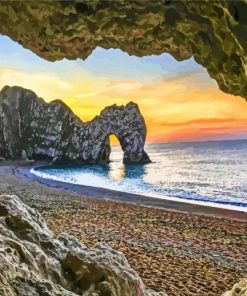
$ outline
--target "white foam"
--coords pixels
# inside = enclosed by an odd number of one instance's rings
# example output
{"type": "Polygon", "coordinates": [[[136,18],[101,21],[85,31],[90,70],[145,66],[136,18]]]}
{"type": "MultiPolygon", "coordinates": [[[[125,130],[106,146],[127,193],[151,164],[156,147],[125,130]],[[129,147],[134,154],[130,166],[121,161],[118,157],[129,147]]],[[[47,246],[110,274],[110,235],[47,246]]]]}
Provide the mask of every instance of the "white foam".
{"type": "Polygon", "coordinates": [[[124,181],[112,181],[103,176],[99,176],[95,174],[85,173],[76,174],[76,178],[73,178],[73,174],[69,174],[57,175],[52,174],[32,168],[30,171],[30,173],[40,178],[43,178],[48,180],[52,180],[60,182],[64,182],[70,184],[81,185],[107,189],[113,190],[146,196],[160,199],[173,201],[185,203],[189,204],[193,204],[212,207],[232,210],[244,212],[247,212],[247,208],[228,204],[224,204],[216,203],[208,201],[203,201],[192,199],[188,200],[183,198],[171,196],[167,196],[159,194],[145,190],[141,190],[141,186],[138,186],[136,180],[128,180],[128,184],[124,183],[124,181]]]}

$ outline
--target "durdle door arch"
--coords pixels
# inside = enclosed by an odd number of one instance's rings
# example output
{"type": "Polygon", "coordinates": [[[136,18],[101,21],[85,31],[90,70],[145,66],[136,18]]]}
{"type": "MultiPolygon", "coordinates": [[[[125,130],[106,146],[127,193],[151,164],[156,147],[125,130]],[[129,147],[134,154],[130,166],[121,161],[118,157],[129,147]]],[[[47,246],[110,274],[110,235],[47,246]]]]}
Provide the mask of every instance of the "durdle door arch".
{"type": "Polygon", "coordinates": [[[100,144],[101,142],[101,149],[106,152],[105,156],[105,160],[109,162],[110,153],[111,149],[109,139],[110,135],[115,135],[117,138],[123,151],[123,163],[147,163],[151,162],[149,158],[144,149],[145,142],[146,138],[146,127],[144,119],[141,114],[137,104],[131,102],[124,106],[119,107],[115,105],[106,108],[101,112],[100,116],[95,118],[89,125],[93,125],[92,126],[91,130],[93,130],[92,137],[92,141],[96,141],[97,138],[100,144]],[[107,152],[109,153],[107,156],[107,152]]]}
{"type": "Polygon", "coordinates": [[[57,100],[47,104],[43,99],[39,98],[34,92],[20,87],[11,87],[5,86],[0,93],[0,157],[8,159],[33,159],[35,160],[46,159],[54,163],[108,163],[111,149],[110,146],[109,136],[114,133],[119,140],[121,146],[124,153],[123,163],[149,163],[150,160],[144,149],[146,134],[146,126],[137,104],[131,102],[124,106],[119,106],[113,105],[104,109],[99,116],[88,122],[82,122],[71,110],[68,106],[61,101],[57,100]]]}

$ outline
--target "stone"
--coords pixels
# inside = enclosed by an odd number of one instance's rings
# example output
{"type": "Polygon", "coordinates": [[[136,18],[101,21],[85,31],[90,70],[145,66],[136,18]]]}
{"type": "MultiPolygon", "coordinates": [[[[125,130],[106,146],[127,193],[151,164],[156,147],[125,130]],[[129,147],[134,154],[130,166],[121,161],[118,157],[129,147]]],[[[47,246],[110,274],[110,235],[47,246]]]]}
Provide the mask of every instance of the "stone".
{"type": "Polygon", "coordinates": [[[247,296],[247,278],[240,280],[240,282],[235,284],[232,289],[232,290],[229,291],[223,294],[222,296],[247,296]]]}
{"type": "Polygon", "coordinates": [[[27,160],[28,159],[27,154],[25,150],[22,150],[21,153],[21,159],[23,160],[27,160]]]}
{"type": "Polygon", "coordinates": [[[66,234],[62,234],[55,236],[51,233],[41,215],[36,211],[25,205],[17,196],[11,195],[0,195],[0,295],[7,296],[73,296],[77,295],[98,296],[167,296],[165,293],[152,291],[146,288],[138,275],[130,266],[123,254],[113,250],[108,245],[100,245],[94,248],[88,248],[75,238],[66,234]]]}
{"type": "Polygon", "coordinates": [[[118,48],[131,55],[144,56],[153,54],[157,55],[165,52],[170,54],[179,61],[194,57],[195,61],[205,67],[212,78],[216,80],[222,91],[247,98],[247,0],[227,1],[214,1],[202,0],[198,1],[178,0],[137,0],[133,1],[111,0],[75,0],[63,1],[9,0],[0,2],[0,34],[6,35],[26,48],[31,50],[42,58],[51,61],[60,60],[64,58],[71,59],[81,58],[86,59],[96,47],[108,48],[118,48]]]}
{"type": "Polygon", "coordinates": [[[124,106],[113,105],[106,108],[90,122],[82,122],[71,110],[68,106],[61,101],[57,100],[47,104],[43,99],[39,98],[34,92],[20,87],[11,87],[5,86],[0,93],[0,156],[7,159],[38,160],[46,160],[56,163],[108,163],[111,150],[109,141],[109,137],[112,133],[118,138],[122,149],[124,153],[123,160],[124,163],[149,163],[150,160],[144,149],[146,134],[146,126],[137,104],[131,102],[124,106]]]}

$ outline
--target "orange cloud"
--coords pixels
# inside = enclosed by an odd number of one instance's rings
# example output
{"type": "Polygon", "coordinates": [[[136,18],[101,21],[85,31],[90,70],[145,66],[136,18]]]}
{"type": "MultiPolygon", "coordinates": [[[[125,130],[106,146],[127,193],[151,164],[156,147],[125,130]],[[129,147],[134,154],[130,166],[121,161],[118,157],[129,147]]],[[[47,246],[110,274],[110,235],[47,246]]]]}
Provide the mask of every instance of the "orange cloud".
{"type": "Polygon", "coordinates": [[[87,121],[95,117],[105,106],[114,104],[125,105],[130,101],[134,101],[138,104],[143,115],[146,121],[148,131],[147,138],[148,142],[184,141],[235,137],[239,134],[247,134],[247,104],[245,100],[239,97],[234,97],[220,91],[214,83],[204,83],[197,78],[197,73],[179,75],[169,80],[163,80],[146,83],[127,79],[123,80],[109,79],[102,77],[93,77],[86,73],[65,80],[56,75],[47,73],[41,73],[31,74],[11,69],[0,69],[0,85],[19,85],[31,89],[48,101],[55,99],[63,99],[82,120],[87,121]]]}

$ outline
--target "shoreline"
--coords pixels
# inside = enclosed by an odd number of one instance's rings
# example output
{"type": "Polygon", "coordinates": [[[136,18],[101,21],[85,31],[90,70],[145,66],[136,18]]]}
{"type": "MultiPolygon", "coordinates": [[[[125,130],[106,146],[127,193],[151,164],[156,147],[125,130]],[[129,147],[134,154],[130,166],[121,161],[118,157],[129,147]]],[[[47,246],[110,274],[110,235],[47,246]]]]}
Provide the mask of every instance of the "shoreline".
{"type": "Polygon", "coordinates": [[[200,204],[182,200],[180,201],[169,199],[169,197],[159,198],[138,194],[130,193],[109,189],[104,188],[68,183],[56,180],[43,178],[31,173],[30,170],[40,167],[48,163],[37,163],[26,166],[24,162],[24,166],[15,166],[12,172],[17,178],[35,181],[47,186],[65,190],[86,196],[90,198],[94,198],[99,200],[112,201],[137,205],[146,207],[159,208],[170,211],[181,212],[192,214],[202,215],[227,218],[237,220],[247,220],[247,211],[236,209],[230,209],[218,206],[216,204],[213,206],[204,204],[200,204]]]}
{"type": "MultiPolygon", "coordinates": [[[[0,162],[0,194],[15,194],[26,204],[40,212],[44,218],[50,230],[56,235],[65,232],[76,237],[88,247],[93,247],[101,243],[105,243],[114,249],[123,253],[126,257],[131,267],[137,271],[146,285],[156,291],[166,291],[169,296],[220,296],[242,278],[246,277],[247,265],[247,223],[246,216],[239,217],[239,213],[230,213],[222,210],[212,213],[211,207],[209,213],[205,213],[205,208],[201,206],[182,208],[182,203],[169,203],[163,200],[157,200],[163,204],[154,206],[152,197],[150,206],[146,199],[146,205],[134,202],[131,194],[119,195],[122,199],[127,197],[131,202],[121,201],[116,197],[119,193],[100,189],[84,188],[78,193],[69,188],[64,189],[56,184],[47,185],[28,177],[26,173],[34,166],[41,163],[9,162],[0,162]]],[[[143,196],[138,197],[143,202],[143,196]]]]}

